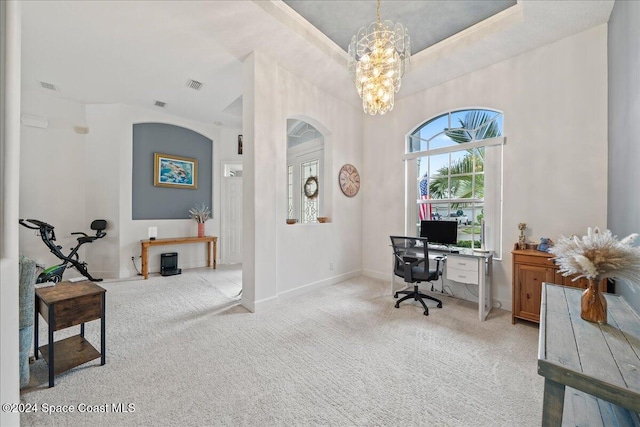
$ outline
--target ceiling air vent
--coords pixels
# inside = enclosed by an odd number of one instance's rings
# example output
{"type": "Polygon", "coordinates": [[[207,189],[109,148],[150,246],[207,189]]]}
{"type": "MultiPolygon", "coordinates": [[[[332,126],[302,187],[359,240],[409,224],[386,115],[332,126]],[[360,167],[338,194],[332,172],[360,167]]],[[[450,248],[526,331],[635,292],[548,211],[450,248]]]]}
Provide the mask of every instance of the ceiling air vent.
{"type": "Polygon", "coordinates": [[[200,82],[192,79],[189,79],[187,82],[187,87],[188,87],[195,90],[199,90],[202,88],[203,84],[203,83],[200,82]]]}
{"type": "Polygon", "coordinates": [[[154,105],[161,108],[166,108],[166,102],[162,102],[162,101],[155,100],[155,101],[154,105]]]}
{"type": "Polygon", "coordinates": [[[42,88],[53,91],[58,91],[57,87],[53,84],[41,81],[40,80],[40,84],[42,88]]]}

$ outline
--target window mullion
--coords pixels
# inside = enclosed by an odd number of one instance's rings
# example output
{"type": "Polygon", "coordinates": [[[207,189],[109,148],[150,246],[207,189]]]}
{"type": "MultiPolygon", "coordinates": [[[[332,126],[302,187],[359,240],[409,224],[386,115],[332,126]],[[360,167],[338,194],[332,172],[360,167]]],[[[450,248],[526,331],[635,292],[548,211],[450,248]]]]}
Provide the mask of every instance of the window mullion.
{"type": "Polygon", "coordinates": [[[405,153],[403,156],[403,160],[411,160],[420,157],[431,156],[464,150],[483,147],[505,144],[506,142],[506,138],[502,136],[498,137],[480,140],[457,145],[456,146],[444,147],[435,149],[409,153],[405,153]]]}
{"type": "Polygon", "coordinates": [[[442,199],[424,199],[416,198],[416,202],[419,204],[445,204],[462,203],[466,204],[477,203],[483,203],[485,199],[477,198],[464,198],[442,199]]]}

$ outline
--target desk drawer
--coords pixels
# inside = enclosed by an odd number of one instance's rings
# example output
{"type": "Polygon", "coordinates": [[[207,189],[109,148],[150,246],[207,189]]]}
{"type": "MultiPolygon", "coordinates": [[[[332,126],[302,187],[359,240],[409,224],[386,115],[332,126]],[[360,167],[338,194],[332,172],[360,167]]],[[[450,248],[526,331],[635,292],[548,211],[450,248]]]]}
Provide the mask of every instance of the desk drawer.
{"type": "Polygon", "coordinates": [[[552,259],[554,255],[550,254],[545,254],[545,256],[540,256],[515,254],[514,257],[514,262],[516,263],[523,264],[536,265],[554,268],[556,268],[556,265],[552,259]]]}
{"type": "Polygon", "coordinates": [[[465,270],[461,270],[453,268],[447,267],[447,279],[457,282],[469,284],[479,284],[478,277],[478,273],[476,272],[465,270]]]}
{"type": "Polygon", "coordinates": [[[102,302],[104,293],[88,295],[59,302],[54,305],[55,319],[55,331],[57,331],[72,326],[102,318],[102,302]]]}
{"type": "Polygon", "coordinates": [[[477,275],[479,269],[478,260],[471,258],[456,256],[452,256],[450,254],[447,258],[447,268],[465,271],[473,272],[477,275]]]}

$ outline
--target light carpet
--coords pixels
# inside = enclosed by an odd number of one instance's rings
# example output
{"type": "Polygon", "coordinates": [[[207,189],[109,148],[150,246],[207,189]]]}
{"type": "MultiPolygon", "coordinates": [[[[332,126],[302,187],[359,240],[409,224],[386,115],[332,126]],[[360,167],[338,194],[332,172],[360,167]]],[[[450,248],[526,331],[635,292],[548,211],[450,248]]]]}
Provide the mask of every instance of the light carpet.
{"type": "MultiPolygon", "coordinates": [[[[173,277],[152,277],[148,280],[103,283],[107,291],[107,364],[100,367],[99,359],[57,376],[55,388],[47,388],[47,366],[41,359],[31,366],[31,384],[22,391],[22,400],[29,404],[72,405],[74,413],[45,414],[41,411],[22,415],[22,426],[94,426],[201,426],[205,425],[258,426],[320,425],[347,426],[540,426],[543,382],[536,372],[537,326],[521,323],[511,325],[509,312],[493,309],[486,322],[478,322],[476,304],[443,296],[443,309],[432,308],[428,317],[419,305],[411,302],[396,309],[386,282],[361,276],[281,303],[266,312],[252,314],[237,304],[241,271],[222,267],[217,270],[195,269],[173,277]],[[115,403],[134,404],[134,412],[77,413],[81,403],[100,408],[115,403]]],[[[99,322],[87,323],[87,339],[99,346],[99,322]]],[[[41,321],[41,340],[46,340],[46,328],[41,321]]],[[[55,334],[59,339],[72,332],[64,331],[55,334]]]]}

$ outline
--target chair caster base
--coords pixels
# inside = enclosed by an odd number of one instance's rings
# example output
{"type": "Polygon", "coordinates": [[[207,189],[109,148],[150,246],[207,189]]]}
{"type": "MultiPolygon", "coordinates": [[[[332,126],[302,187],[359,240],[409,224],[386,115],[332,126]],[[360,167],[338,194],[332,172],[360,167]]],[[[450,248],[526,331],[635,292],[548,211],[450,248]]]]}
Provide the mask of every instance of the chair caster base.
{"type": "Polygon", "coordinates": [[[429,312],[428,311],[424,311],[423,315],[424,314],[426,316],[430,315],[429,314],[429,312]]]}
{"type": "Polygon", "coordinates": [[[442,303],[439,303],[437,306],[437,308],[442,308],[442,303]]]}
{"type": "Polygon", "coordinates": [[[399,308],[399,303],[396,303],[395,306],[395,308],[399,308]]]}
{"type": "Polygon", "coordinates": [[[398,294],[397,291],[394,295],[394,299],[395,297],[397,300],[398,296],[398,294]]]}

